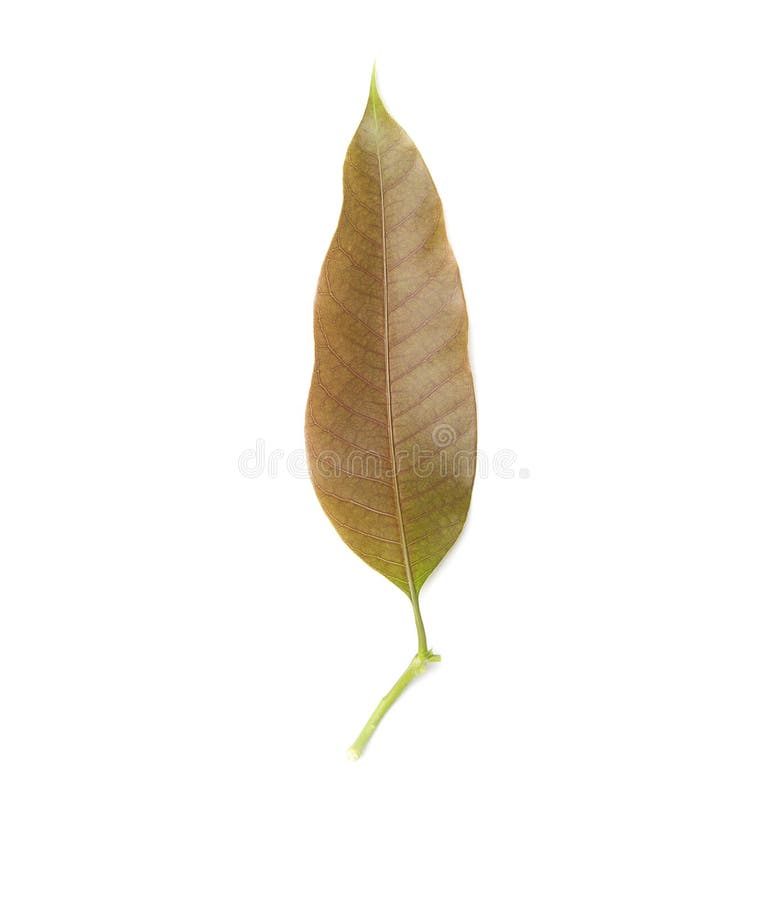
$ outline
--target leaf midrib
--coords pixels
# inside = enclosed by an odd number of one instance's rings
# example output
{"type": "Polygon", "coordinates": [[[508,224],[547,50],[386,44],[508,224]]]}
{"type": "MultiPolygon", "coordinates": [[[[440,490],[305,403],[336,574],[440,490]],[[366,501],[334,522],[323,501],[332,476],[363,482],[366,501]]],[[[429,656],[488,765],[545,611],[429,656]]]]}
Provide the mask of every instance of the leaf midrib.
{"type": "Polygon", "coordinates": [[[396,514],[399,531],[405,571],[411,600],[414,605],[418,602],[405,533],[396,459],[392,405],[390,366],[389,315],[387,252],[387,239],[383,177],[381,155],[379,144],[379,130],[375,91],[371,97],[374,120],[374,132],[380,191],[380,208],[382,232],[383,298],[385,361],[385,374],[386,414],[396,514]]]}

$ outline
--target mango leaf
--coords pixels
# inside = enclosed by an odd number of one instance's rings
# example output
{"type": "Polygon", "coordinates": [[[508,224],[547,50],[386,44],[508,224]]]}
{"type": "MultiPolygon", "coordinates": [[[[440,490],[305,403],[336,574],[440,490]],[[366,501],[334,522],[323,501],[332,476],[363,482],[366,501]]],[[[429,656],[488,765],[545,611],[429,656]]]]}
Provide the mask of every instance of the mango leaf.
{"type": "Polygon", "coordinates": [[[418,651],[407,671],[379,706],[349,754],[356,759],[381,718],[411,678],[439,658],[428,649],[419,606],[419,590],[459,536],[467,516],[475,470],[476,410],[467,343],[467,317],[459,270],[447,237],[441,201],[422,157],[410,138],[387,112],[378,94],[374,69],[366,110],[346,154],[343,203],[338,226],[320,273],[314,309],[315,364],[307,403],[305,433],[310,473],[318,499],[342,539],[358,556],[405,592],[411,602],[417,627],[418,651]]]}

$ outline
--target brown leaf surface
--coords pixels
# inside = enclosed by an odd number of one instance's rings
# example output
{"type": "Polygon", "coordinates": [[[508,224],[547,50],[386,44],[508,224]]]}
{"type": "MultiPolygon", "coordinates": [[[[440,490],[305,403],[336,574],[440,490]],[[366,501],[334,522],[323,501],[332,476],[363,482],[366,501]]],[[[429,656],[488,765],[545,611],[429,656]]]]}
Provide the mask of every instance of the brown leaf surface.
{"type": "Polygon", "coordinates": [[[374,76],[364,116],[348,150],[344,166],[344,195],[340,220],[320,275],[314,309],[315,364],[306,411],[306,441],[311,476],[320,503],[347,546],[416,601],[420,588],[459,536],[467,514],[474,476],[476,443],[476,409],[467,346],[467,317],[459,270],[446,235],[441,201],[420,153],[403,129],[387,113],[378,95],[374,76]]]}

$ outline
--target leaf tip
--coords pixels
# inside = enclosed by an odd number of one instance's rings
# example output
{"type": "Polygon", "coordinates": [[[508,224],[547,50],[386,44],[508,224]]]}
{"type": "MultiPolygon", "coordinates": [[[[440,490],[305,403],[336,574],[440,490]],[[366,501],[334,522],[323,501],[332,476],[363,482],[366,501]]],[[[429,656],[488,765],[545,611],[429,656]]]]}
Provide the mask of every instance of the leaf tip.
{"type": "Polygon", "coordinates": [[[366,116],[371,117],[375,129],[378,129],[380,123],[385,120],[391,118],[379,94],[377,82],[376,64],[374,63],[371,75],[369,95],[366,110],[366,116]]]}
{"type": "Polygon", "coordinates": [[[373,103],[382,103],[378,92],[376,74],[376,64],[374,60],[370,82],[369,101],[373,103]]]}

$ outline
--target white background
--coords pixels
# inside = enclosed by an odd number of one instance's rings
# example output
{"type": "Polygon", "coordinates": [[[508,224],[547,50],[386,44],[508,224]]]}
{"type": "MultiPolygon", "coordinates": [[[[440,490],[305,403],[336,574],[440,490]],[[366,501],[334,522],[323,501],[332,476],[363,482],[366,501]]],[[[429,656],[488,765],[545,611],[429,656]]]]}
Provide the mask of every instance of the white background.
{"type": "Polygon", "coordinates": [[[0,21],[0,179],[2,618],[0,625],[0,892],[5,899],[397,897],[764,899],[768,893],[767,572],[766,316],[768,205],[764,4],[732,2],[422,4],[414,3],[6,3],[0,21]],[[312,359],[311,320],[315,281],[339,214],[343,154],[362,114],[374,57],[383,100],[419,146],[440,191],[468,302],[482,451],[514,450],[513,478],[478,478],[468,528],[421,595],[428,638],[444,659],[399,700],[357,764],[343,751],[416,649],[407,599],[348,551],[325,518],[309,485],[278,459],[274,477],[246,478],[238,466],[244,450],[300,451],[312,359]]]}

